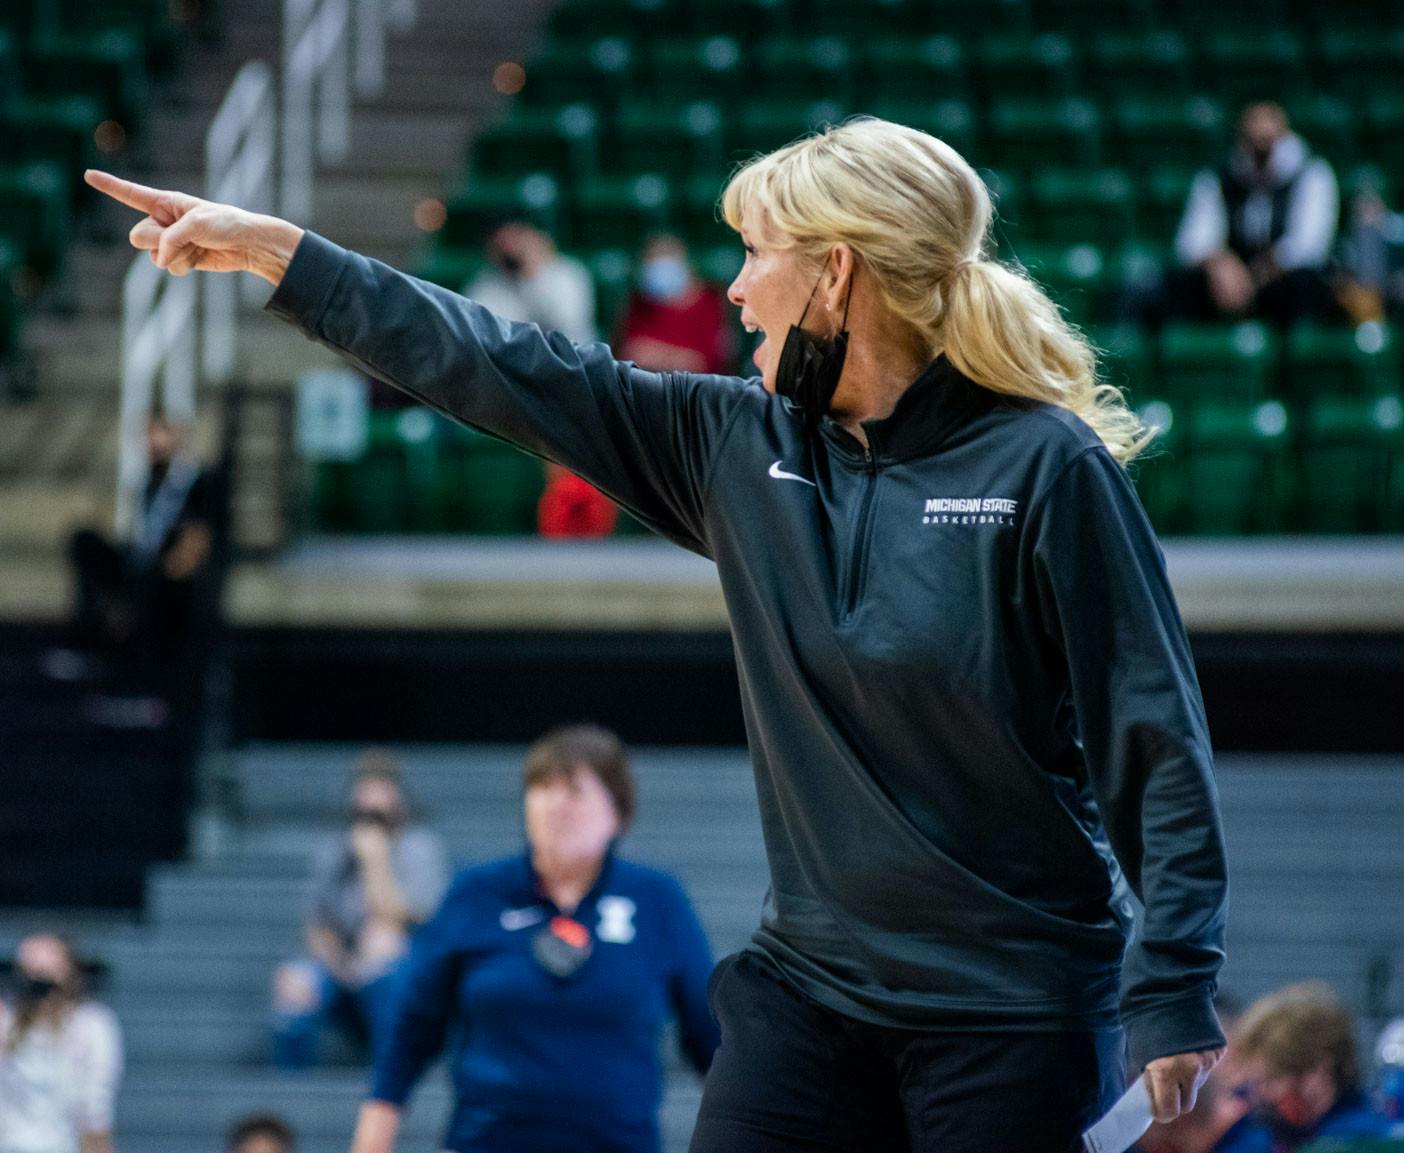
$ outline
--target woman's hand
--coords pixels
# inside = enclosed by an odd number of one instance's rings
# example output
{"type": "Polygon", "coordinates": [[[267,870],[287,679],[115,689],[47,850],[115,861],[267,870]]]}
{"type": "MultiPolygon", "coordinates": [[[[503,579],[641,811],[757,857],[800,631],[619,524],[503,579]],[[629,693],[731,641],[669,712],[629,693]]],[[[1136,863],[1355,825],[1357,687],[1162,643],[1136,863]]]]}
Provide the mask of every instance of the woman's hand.
{"type": "Polygon", "coordinates": [[[385,1102],[369,1100],[362,1104],[351,1146],[351,1153],[393,1153],[400,1120],[400,1108],[385,1102]]]}
{"type": "Polygon", "coordinates": [[[192,271],[249,272],[278,285],[304,232],[300,227],[274,217],[251,213],[232,206],[206,201],[180,192],[155,190],[91,168],[84,173],[85,182],[121,203],[147,214],[132,228],[129,238],[135,248],[148,251],[155,266],[180,277],[192,271]]]}
{"type": "Polygon", "coordinates": [[[1195,1108],[1198,1091],[1214,1067],[1224,1055],[1225,1050],[1221,1048],[1164,1057],[1150,1061],[1146,1067],[1145,1074],[1155,1120],[1162,1123],[1170,1122],[1195,1108]]]}

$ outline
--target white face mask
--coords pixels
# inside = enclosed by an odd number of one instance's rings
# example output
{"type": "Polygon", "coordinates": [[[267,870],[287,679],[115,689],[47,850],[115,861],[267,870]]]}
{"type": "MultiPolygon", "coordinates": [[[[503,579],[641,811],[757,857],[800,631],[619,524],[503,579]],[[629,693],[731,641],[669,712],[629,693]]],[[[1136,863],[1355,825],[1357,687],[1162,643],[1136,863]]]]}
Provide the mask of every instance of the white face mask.
{"type": "Polygon", "coordinates": [[[640,275],[640,288],[644,295],[654,301],[665,302],[677,299],[686,291],[690,280],[690,274],[687,264],[681,258],[669,256],[649,259],[643,264],[640,275]]]}

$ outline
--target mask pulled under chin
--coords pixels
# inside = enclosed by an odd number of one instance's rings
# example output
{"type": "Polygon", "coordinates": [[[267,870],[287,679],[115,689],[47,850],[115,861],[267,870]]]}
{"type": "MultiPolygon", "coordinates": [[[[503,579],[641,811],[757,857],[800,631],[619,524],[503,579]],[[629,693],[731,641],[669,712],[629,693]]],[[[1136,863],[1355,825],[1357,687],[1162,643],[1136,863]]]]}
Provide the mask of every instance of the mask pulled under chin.
{"type": "Polygon", "coordinates": [[[817,288],[823,277],[822,272],[797,323],[791,326],[782,349],[776,373],[776,393],[790,400],[804,412],[807,425],[812,429],[816,427],[821,417],[828,412],[844,366],[849,340],[847,318],[852,296],[852,285],[850,281],[839,332],[831,338],[820,337],[806,331],[802,327],[817,288]]]}
{"type": "Polygon", "coordinates": [[[809,426],[816,425],[821,416],[828,412],[841,375],[846,357],[849,335],[845,329],[829,340],[807,332],[797,325],[792,325],[783,346],[776,374],[776,391],[802,410],[809,426]]]}

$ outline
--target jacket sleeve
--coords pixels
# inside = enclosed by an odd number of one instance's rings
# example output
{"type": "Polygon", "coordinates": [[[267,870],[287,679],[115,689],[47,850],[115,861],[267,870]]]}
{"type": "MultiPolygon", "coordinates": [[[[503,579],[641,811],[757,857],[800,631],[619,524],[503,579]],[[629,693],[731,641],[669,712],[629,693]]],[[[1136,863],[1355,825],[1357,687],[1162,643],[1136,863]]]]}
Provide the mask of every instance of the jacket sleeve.
{"type": "Polygon", "coordinates": [[[1034,581],[1044,629],[1066,658],[1073,709],[1091,787],[1114,853],[1145,911],[1127,960],[1122,1011],[1132,1059],[1138,1067],[1155,1058],[1220,1046],[1225,1043],[1211,1002],[1224,953],[1227,875],[1209,735],[1188,640],[1167,577],[1163,555],[1126,472],[1104,448],[1094,446],[1067,464],[1031,512],[1034,581]]]}
{"type": "Polygon", "coordinates": [[[679,884],[670,881],[670,897],[673,907],[670,919],[672,963],[670,979],[670,997],[679,1022],[680,1044],[689,1061],[699,1073],[705,1075],[720,1041],[719,1027],[711,1013],[707,993],[713,962],[710,945],[690,901],[679,884]]]}
{"type": "Polygon", "coordinates": [[[404,967],[403,979],[393,1016],[373,1054],[372,1099],[403,1107],[422,1074],[443,1046],[455,1012],[455,997],[464,959],[454,929],[467,915],[467,904],[462,884],[455,885],[434,917],[415,934],[404,967]]]}
{"type": "Polygon", "coordinates": [[[466,425],[494,435],[576,472],[662,534],[704,555],[710,555],[702,509],[712,459],[749,386],[736,378],[678,373],[652,373],[615,359],[604,344],[574,344],[558,333],[499,318],[475,302],[348,251],[309,231],[305,234],[266,308],[374,376],[466,425]]]}

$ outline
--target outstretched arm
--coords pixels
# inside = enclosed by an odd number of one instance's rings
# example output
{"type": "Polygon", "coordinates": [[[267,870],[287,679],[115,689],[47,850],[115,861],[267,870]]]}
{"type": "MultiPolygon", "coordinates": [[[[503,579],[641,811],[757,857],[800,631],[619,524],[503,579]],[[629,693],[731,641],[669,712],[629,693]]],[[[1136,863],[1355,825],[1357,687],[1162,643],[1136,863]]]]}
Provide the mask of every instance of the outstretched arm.
{"type": "Polygon", "coordinates": [[[89,172],[88,182],[148,216],[132,230],[132,244],[150,252],[156,264],[178,275],[194,270],[255,272],[277,286],[268,309],[375,376],[464,424],[491,433],[533,454],[569,467],[665,536],[707,556],[711,551],[703,510],[715,459],[733,419],[756,392],[732,378],[675,373],[658,374],[615,360],[604,344],[577,344],[533,325],[509,323],[460,295],[405,275],[282,221],[89,172]]]}

